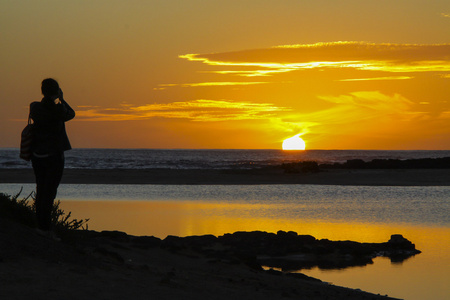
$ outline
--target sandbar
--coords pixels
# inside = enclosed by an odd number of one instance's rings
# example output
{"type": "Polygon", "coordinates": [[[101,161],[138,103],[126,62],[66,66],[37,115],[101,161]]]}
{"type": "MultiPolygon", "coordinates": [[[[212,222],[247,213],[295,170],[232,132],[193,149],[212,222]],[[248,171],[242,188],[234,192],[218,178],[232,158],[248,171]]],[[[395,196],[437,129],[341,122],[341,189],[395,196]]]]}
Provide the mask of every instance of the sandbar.
{"type": "MultiPolygon", "coordinates": [[[[63,184],[167,184],[180,185],[184,184],[191,185],[245,185],[268,184],[298,184],[376,186],[450,186],[450,169],[328,169],[313,173],[286,173],[280,168],[268,168],[266,169],[232,170],[204,169],[83,169],[65,169],[62,181],[63,184]]],[[[30,167],[29,169],[0,169],[0,183],[35,183],[33,171],[30,167]]]]}

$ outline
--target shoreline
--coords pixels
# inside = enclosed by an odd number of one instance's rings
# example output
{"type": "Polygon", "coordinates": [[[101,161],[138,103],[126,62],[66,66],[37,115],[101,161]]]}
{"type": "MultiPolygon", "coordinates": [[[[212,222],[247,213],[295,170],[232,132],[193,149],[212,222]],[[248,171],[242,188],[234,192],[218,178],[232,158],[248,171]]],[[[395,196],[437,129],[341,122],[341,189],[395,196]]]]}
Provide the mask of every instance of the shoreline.
{"type": "Polygon", "coordinates": [[[318,300],[332,299],[353,300],[396,299],[389,297],[334,285],[300,274],[285,274],[274,270],[268,271],[257,270],[240,258],[229,259],[228,255],[215,257],[193,250],[189,247],[176,248],[177,237],[171,237],[169,247],[158,246],[158,239],[147,236],[131,236],[123,232],[113,231],[108,232],[76,231],[67,242],[50,239],[41,235],[31,228],[7,219],[0,217],[0,241],[9,247],[0,247],[0,254],[3,273],[0,278],[5,283],[0,289],[3,295],[13,298],[60,299],[99,299],[142,299],[146,298],[169,299],[224,299],[281,299],[292,298],[318,300]]]}
{"type": "MultiPolygon", "coordinates": [[[[280,168],[269,168],[265,169],[233,170],[203,169],[65,169],[61,184],[155,184],[178,185],[248,185],[271,184],[299,184],[332,185],[377,186],[450,186],[450,169],[327,169],[312,173],[286,173],[280,168]]],[[[32,168],[25,169],[0,169],[0,183],[34,183],[35,179],[32,168]]]]}

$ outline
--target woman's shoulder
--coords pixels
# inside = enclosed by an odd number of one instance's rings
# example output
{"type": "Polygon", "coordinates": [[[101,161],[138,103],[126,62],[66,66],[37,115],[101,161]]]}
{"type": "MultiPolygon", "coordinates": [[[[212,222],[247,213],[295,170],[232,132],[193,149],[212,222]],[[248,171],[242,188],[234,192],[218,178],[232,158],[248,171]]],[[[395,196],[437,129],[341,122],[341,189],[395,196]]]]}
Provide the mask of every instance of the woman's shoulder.
{"type": "Polygon", "coordinates": [[[40,108],[42,104],[40,101],[33,101],[35,102],[31,102],[30,105],[30,109],[40,108]]]}
{"type": "Polygon", "coordinates": [[[30,112],[32,119],[36,120],[37,119],[47,118],[50,113],[43,103],[41,102],[36,101],[31,103],[30,104],[30,112]]]}

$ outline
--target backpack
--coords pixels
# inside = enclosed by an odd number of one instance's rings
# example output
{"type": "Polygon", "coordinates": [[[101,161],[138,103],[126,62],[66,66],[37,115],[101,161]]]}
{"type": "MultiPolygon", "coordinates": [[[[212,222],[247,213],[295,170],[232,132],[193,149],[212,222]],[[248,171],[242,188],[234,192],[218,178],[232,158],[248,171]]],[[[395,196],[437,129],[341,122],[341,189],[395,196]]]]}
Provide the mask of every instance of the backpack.
{"type": "Polygon", "coordinates": [[[34,134],[34,125],[31,120],[31,116],[29,113],[28,119],[28,123],[22,131],[21,135],[20,152],[20,158],[26,160],[26,161],[30,161],[32,154],[32,150],[31,148],[33,140],[34,134]]]}

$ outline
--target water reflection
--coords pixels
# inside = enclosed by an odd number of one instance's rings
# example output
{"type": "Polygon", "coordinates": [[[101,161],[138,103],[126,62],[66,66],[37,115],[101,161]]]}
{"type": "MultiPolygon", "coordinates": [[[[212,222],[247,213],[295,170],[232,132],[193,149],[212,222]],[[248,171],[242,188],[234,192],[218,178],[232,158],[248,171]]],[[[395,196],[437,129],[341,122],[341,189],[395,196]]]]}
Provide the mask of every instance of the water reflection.
{"type": "MultiPolygon", "coordinates": [[[[365,267],[355,267],[342,270],[323,270],[316,268],[301,271],[306,274],[335,284],[410,300],[429,299],[450,299],[450,286],[447,281],[450,276],[450,200],[450,187],[370,187],[291,185],[223,186],[104,185],[61,185],[57,198],[62,199],[62,209],[72,212],[73,217],[81,219],[90,218],[89,228],[95,230],[120,230],[135,235],[151,235],[164,238],[168,235],[184,236],[210,234],[219,235],[232,232],[260,230],[270,232],[281,230],[312,235],[318,239],[347,240],[362,242],[386,242],[392,234],[401,234],[414,243],[423,253],[405,261],[400,265],[383,258],[374,258],[374,263],[365,267]]],[[[16,193],[24,186],[23,196],[34,190],[36,185],[0,184],[1,191],[12,194],[16,193]]]]}
{"type": "Polygon", "coordinates": [[[450,293],[448,284],[450,259],[448,252],[450,248],[450,229],[445,227],[409,225],[390,223],[348,221],[348,222],[315,218],[291,218],[275,217],[269,213],[274,206],[269,204],[222,203],[218,202],[184,201],[76,201],[64,200],[61,205],[64,210],[71,211],[74,218],[90,218],[89,229],[96,230],[120,230],[135,235],[152,235],[163,239],[168,235],[185,236],[211,234],[216,236],[238,231],[259,231],[275,232],[279,230],[290,231],[311,235],[319,239],[326,238],[332,240],[351,240],[361,242],[386,242],[392,234],[401,234],[414,243],[423,253],[412,258],[400,265],[383,258],[376,258],[369,267],[358,267],[341,270],[323,270],[316,268],[301,271],[306,274],[335,284],[406,299],[447,299],[450,293]]]}
{"type": "MultiPolygon", "coordinates": [[[[227,212],[234,208],[240,209],[236,216],[256,216],[271,219],[298,220],[331,221],[335,223],[346,223],[350,221],[360,223],[402,223],[421,226],[426,225],[448,227],[450,223],[450,187],[408,187],[346,186],[290,185],[254,185],[250,186],[236,185],[232,186],[210,185],[201,185],[197,186],[183,185],[75,185],[64,184],[59,187],[58,198],[62,200],[96,200],[153,201],[157,202],[170,201],[183,201],[191,203],[202,202],[231,204],[227,212]],[[237,206],[242,203],[254,205],[246,207],[237,206]]],[[[9,185],[1,184],[2,192],[7,192],[18,193],[20,185],[9,185]]],[[[34,185],[28,185],[24,190],[24,194],[34,189],[34,185]]],[[[217,212],[221,213],[220,208],[217,212]]]]}

